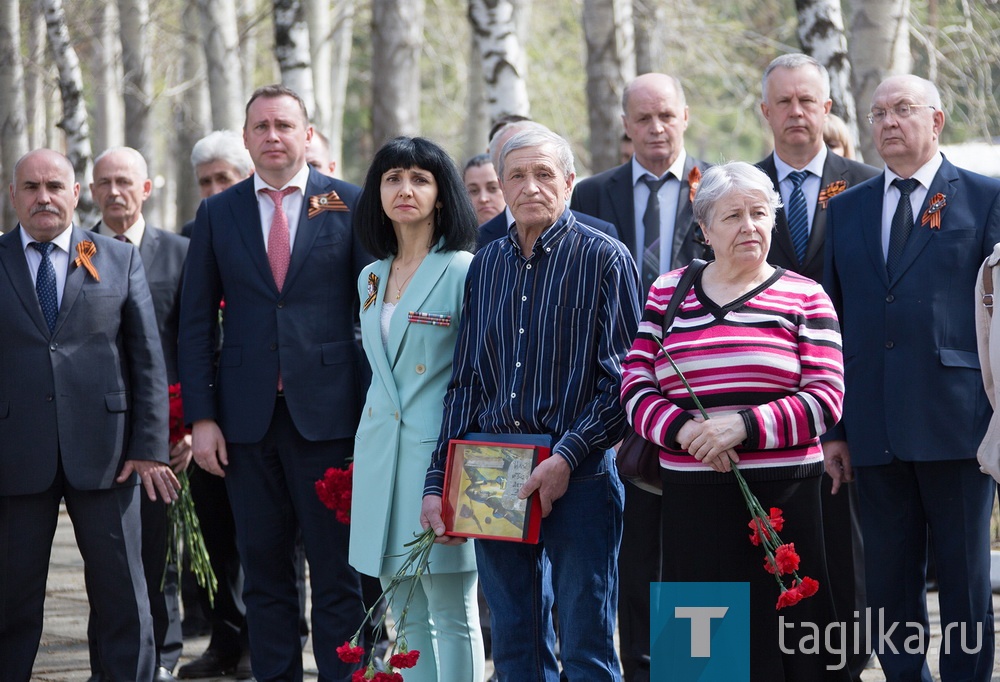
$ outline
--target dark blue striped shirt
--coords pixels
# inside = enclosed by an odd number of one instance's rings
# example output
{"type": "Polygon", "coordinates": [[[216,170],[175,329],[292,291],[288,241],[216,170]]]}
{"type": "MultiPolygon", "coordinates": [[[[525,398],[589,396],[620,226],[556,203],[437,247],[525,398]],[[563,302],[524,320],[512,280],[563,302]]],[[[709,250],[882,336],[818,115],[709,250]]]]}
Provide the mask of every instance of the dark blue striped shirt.
{"type": "Polygon", "coordinates": [[[493,241],[477,253],[469,271],[451,382],[445,397],[442,431],[426,477],[425,494],[441,494],[448,441],[470,432],[552,434],[555,453],[567,460],[572,470],[591,452],[604,450],[623,437],[627,426],[620,402],[621,364],[634,338],[640,317],[638,269],[622,243],[582,224],[568,210],[536,240],[530,258],[523,257],[513,227],[507,238],[493,241]]]}

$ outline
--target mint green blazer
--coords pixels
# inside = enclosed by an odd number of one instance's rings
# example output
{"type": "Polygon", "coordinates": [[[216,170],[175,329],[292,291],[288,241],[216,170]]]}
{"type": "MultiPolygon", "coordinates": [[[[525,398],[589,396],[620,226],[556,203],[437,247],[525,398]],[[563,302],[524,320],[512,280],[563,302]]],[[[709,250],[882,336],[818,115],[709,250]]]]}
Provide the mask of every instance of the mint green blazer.
{"type": "MultiPolygon", "coordinates": [[[[380,316],[392,258],[375,262],[363,270],[358,281],[363,346],[373,373],[356,438],[349,562],[360,572],[375,576],[390,576],[401,566],[405,543],[422,530],[419,522],[425,473],[440,432],[443,400],[452,371],[452,361],[464,295],[466,275],[473,256],[465,251],[439,252],[440,242],[423,260],[397,304],[391,320],[387,350],[383,349],[380,327],[380,316]],[[411,312],[450,316],[450,323],[442,326],[408,321],[411,312]],[[368,307],[370,273],[375,275],[373,287],[376,297],[368,307]]],[[[475,570],[475,557],[472,542],[453,547],[435,545],[431,555],[431,572],[445,573],[475,570]]]]}

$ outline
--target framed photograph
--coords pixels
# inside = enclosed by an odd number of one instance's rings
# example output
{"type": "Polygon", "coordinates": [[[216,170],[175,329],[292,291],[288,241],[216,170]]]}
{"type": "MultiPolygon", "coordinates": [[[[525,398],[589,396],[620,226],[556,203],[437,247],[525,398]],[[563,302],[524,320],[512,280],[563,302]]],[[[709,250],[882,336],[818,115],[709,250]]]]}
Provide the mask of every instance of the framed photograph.
{"type": "Polygon", "coordinates": [[[518,492],[538,464],[550,455],[551,438],[546,436],[469,434],[465,438],[450,441],[448,459],[445,472],[445,489],[442,501],[442,511],[447,535],[528,543],[538,543],[541,519],[541,505],[536,493],[525,499],[518,498],[518,492]]]}

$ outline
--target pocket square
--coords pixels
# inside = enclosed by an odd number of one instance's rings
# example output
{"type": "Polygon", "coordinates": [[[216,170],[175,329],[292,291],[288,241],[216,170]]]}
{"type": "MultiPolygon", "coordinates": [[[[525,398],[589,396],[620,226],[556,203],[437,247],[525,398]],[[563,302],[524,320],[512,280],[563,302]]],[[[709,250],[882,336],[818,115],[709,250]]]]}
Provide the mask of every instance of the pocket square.
{"type": "Polygon", "coordinates": [[[421,324],[427,324],[437,326],[451,326],[451,315],[434,313],[412,312],[408,312],[408,321],[412,323],[421,324]]]}

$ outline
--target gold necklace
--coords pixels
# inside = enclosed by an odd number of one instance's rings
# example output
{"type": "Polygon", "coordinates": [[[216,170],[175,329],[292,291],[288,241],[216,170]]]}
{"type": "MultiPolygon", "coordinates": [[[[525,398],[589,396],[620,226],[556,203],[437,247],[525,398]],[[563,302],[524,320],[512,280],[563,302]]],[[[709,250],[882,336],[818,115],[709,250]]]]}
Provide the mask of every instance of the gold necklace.
{"type": "MultiPolygon", "coordinates": [[[[395,298],[398,301],[401,297],[401,293],[415,273],[423,259],[422,257],[414,267],[406,278],[401,283],[397,283],[395,298]]],[[[398,265],[394,269],[398,282],[399,273],[402,267],[398,265]]]]}

